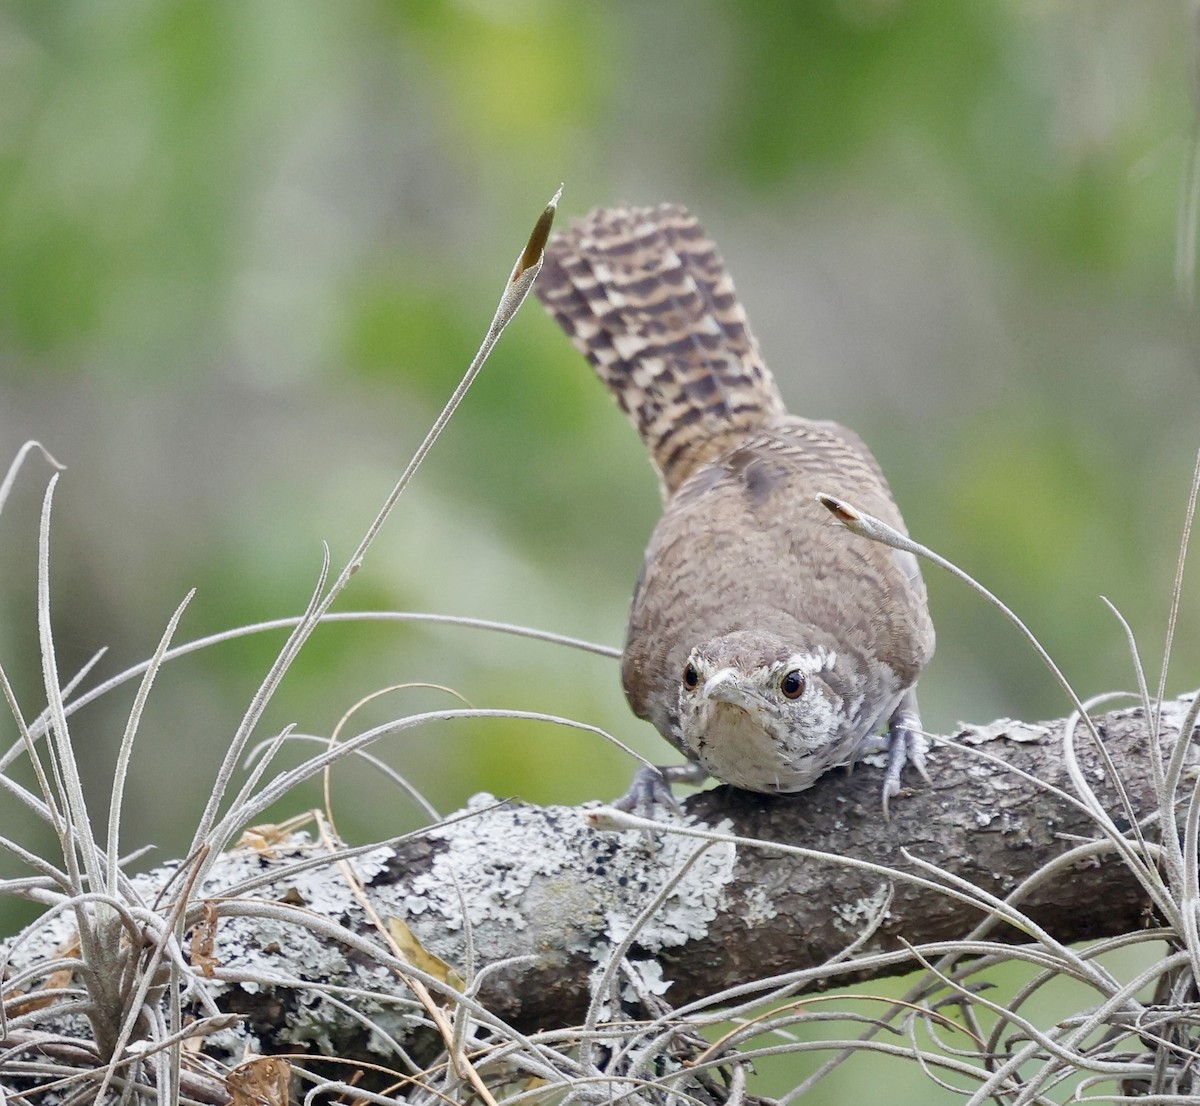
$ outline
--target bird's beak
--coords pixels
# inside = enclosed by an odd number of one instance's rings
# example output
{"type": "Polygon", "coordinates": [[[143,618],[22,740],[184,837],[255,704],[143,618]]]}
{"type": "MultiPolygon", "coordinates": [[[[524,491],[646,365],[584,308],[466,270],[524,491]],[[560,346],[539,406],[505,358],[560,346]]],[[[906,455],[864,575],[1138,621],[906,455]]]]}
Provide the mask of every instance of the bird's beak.
{"type": "Polygon", "coordinates": [[[706,682],[703,689],[704,696],[709,700],[731,704],[745,709],[748,704],[744,688],[738,672],[733,668],[724,668],[713,674],[706,682]]]}

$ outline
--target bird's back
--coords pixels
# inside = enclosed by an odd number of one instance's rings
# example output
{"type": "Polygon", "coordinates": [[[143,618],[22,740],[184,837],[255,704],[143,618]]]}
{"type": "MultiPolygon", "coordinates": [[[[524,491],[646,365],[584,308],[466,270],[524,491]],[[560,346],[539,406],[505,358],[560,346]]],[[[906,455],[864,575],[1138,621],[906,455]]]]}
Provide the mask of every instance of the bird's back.
{"type": "MultiPolygon", "coordinates": [[[[885,699],[883,686],[873,695],[861,683],[881,656],[902,687],[912,683],[932,652],[933,634],[926,610],[924,586],[915,557],[849,534],[815,498],[819,492],[835,494],[903,531],[904,523],[873,457],[853,432],[837,424],[784,415],[745,435],[737,446],[699,468],[670,500],[650,539],[632,605],[622,665],[622,681],[633,709],[667,736],[677,733],[676,690],[684,664],[693,645],[739,629],[758,628],[842,655],[839,675],[859,680],[859,691],[847,690],[847,700],[862,693],[867,714],[870,702],[885,699]]],[[[867,729],[879,719],[863,715],[857,719],[867,729]]]]}

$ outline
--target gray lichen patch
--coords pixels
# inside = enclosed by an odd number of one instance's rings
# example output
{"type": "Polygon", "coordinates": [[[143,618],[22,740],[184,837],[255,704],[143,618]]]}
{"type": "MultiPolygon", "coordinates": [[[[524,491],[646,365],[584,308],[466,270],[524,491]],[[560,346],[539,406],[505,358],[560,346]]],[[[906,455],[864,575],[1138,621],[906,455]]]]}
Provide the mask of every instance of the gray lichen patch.
{"type": "Polygon", "coordinates": [[[889,888],[885,885],[880,885],[870,896],[852,901],[835,904],[831,907],[833,925],[839,930],[856,934],[860,933],[864,927],[877,920],[890,895],[889,888]]]}
{"type": "Polygon", "coordinates": [[[961,744],[980,745],[995,741],[1004,740],[1018,742],[1040,742],[1048,739],[1052,735],[1048,726],[1027,723],[1007,718],[1002,718],[984,725],[959,723],[953,739],[961,744]]]}
{"type": "MultiPolygon", "coordinates": [[[[271,1032],[283,1043],[333,1048],[340,1015],[326,996],[354,996],[358,1018],[372,1017],[372,1024],[394,1031],[416,1022],[409,997],[379,984],[380,966],[368,957],[347,957],[345,944],[317,932],[306,921],[354,932],[368,931],[370,923],[356,888],[378,876],[395,853],[384,845],[338,863],[327,855],[328,849],[301,832],[256,846],[239,846],[219,856],[201,885],[192,889],[191,907],[210,902],[217,907],[217,922],[199,920],[193,931],[206,933],[208,947],[193,965],[195,994],[202,989],[206,1005],[225,997],[233,1010],[272,1009],[271,1032]],[[227,915],[230,905],[258,910],[255,917],[227,915]],[[280,995],[295,995],[294,1003],[283,1000],[280,995]],[[319,861],[311,867],[299,867],[309,860],[319,861]]],[[[127,903],[133,917],[140,919],[148,946],[174,911],[171,898],[187,884],[177,861],[133,877],[127,903]]],[[[14,971],[52,961],[56,948],[72,942],[78,920],[71,909],[36,921],[20,935],[1,947],[14,971]]],[[[255,1014],[206,1043],[214,1056],[226,1045],[230,1056],[241,1054],[255,1040],[255,1014]]],[[[57,1004],[45,1007],[43,1028],[86,1036],[86,1029],[63,1018],[57,1004]]],[[[196,951],[188,934],[178,954],[191,960],[196,951]]],[[[29,983],[36,988],[43,980],[34,974],[29,983]]],[[[211,1013],[211,1005],[191,1013],[211,1013]]],[[[129,950],[144,958],[145,950],[129,950]]],[[[96,907],[84,906],[94,917],[96,907]]]]}
{"type": "Polygon", "coordinates": [[[760,886],[750,886],[743,894],[743,917],[748,927],[756,928],[768,922],[777,916],[779,912],[772,898],[765,889],[760,886]]]}
{"type": "MultiPolygon", "coordinates": [[[[346,871],[304,833],[240,848],[220,856],[201,886],[192,888],[192,908],[206,901],[217,904],[216,914],[194,910],[181,957],[197,955],[195,983],[208,1002],[243,1019],[225,1033],[231,1056],[270,1024],[276,1043],[331,1052],[347,1046],[393,1056],[399,1041],[409,1041],[424,1020],[419,998],[408,985],[411,972],[392,961],[385,932],[394,918],[407,924],[412,936],[403,956],[416,974],[453,988],[451,968],[470,988],[479,983],[495,998],[513,993],[528,971],[590,962],[611,987],[604,996],[663,994],[675,975],[655,960],[661,952],[709,937],[712,926],[729,910],[728,892],[734,880],[738,849],[732,842],[708,842],[670,832],[670,819],[651,835],[598,828],[589,818],[594,808],[531,807],[480,795],[461,813],[407,840],[348,859],[346,871]],[[316,867],[297,870],[308,858],[320,858],[316,867]],[[199,954],[192,935],[209,947],[199,954]]],[[[49,961],[73,927],[69,912],[40,929],[36,925],[15,943],[12,967],[49,961]]],[[[161,916],[171,913],[170,894],[186,886],[186,875],[175,862],[135,878],[134,897],[161,916]]],[[[43,1028],[63,1028],[48,1008],[43,1028]]]]}
{"type": "Polygon", "coordinates": [[[652,846],[640,832],[614,833],[588,825],[585,808],[536,808],[515,804],[497,806],[492,796],[480,795],[469,806],[480,814],[431,831],[429,837],[440,845],[427,870],[403,884],[395,908],[430,949],[464,971],[469,939],[478,966],[515,952],[552,960],[575,953],[599,960],[637,925],[636,946],[651,954],[704,935],[724,903],[725,889],[733,879],[735,849],[732,844],[713,844],[699,854],[697,841],[662,832],[652,846]],[[688,869],[649,917],[638,920],[641,913],[686,864],[688,869]]]}
{"type": "MultiPolygon", "coordinates": [[[[277,868],[280,878],[257,887],[247,897],[263,901],[288,902],[333,920],[353,919],[363,913],[351,885],[333,860],[297,872],[293,866],[327,851],[302,832],[272,843],[270,848],[237,847],[220,856],[199,888],[193,889],[192,902],[229,898],[240,885],[263,878],[277,868]]],[[[279,921],[222,919],[218,927],[222,966],[252,963],[261,969],[264,956],[284,954],[286,963],[309,962],[305,954],[300,961],[291,959],[297,940],[311,945],[316,940],[279,921]]],[[[37,920],[14,940],[1,947],[15,949],[13,964],[44,959],[50,949],[71,939],[76,927],[75,915],[69,908],[50,918],[37,920]]],[[[174,861],[130,879],[136,901],[165,915],[169,910],[168,892],[181,886],[180,863],[174,861]]],[[[357,879],[366,884],[383,869],[393,854],[391,849],[382,846],[346,862],[357,879]]],[[[217,992],[223,984],[213,979],[211,988],[217,992]]],[[[250,991],[254,984],[247,983],[240,986],[250,991]]]]}

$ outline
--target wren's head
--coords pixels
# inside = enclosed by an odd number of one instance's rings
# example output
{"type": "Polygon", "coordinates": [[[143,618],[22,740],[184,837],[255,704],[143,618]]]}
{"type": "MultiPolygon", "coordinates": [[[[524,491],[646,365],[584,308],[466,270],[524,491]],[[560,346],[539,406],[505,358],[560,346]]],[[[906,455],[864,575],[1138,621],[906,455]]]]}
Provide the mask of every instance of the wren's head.
{"type": "Polygon", "coordinates": [[[683,747],[711,776],[738,787],[761,792],[794,792],[806,789],[828,769],[850,759],[862,736],[851,722],[859,703],[848,703],[837,688],[846,686],[846,675],[837,669],[851,660],[824,646],[804,647],[766,630],[740,630],[715,638],[693,649],[679,675],[680,736],[683,747]]]}

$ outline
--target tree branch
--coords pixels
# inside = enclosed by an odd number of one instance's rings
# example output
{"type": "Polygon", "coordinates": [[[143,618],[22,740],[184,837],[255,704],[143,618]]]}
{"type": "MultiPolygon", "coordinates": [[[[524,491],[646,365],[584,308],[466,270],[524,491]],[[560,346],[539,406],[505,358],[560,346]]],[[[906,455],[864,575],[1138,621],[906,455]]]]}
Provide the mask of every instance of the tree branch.
{"type": "MultiPolygon", "coordinates": [[[[675,826],[692,834],[718,831],[722,839],[708,842],[663,828],[651,846],[643,833],[596,828],[596,806],[540,808],[477,797],[464,817],[355,861],[371,907],[381,919],[403,918],[422,945],[479,986],[474,996],[487,1011],[520,1030],[580,1023],[613,949],[630,937],[623,972],[676,1007],[733,986],[811,968],[806,990],[915,969],[909,947],[963,938],[992,912],[986,901],[946,890],[951,883],[918,866],[923,860],[999,899],[1084,841],[1101,840],[1093,816],[1070,796],[1062,720],[1040,726],[1004,722],[964,730],[938,743],[930,757],[931,780],[893,803],[890,823],[881,817],[877,770],[835,771],[803,795],[772,798],[720,787],[691,796],[675,826]],[[861,956],[891,951],[894,957],[863,972],[861,956]],[[761,845],[737,844],[732,837],[755,838],[761,845]]],[[[328,929],[283,922],[218,896],[251,873],[268,874],[312,853],[312,843],[294,838],[276,858],[244,848],[225,855],[199,894],[217,904],[212,980],[199,979],[223,1010],[241,1013],[264,1052],[315,1042],[348,1055],[367,1055],[380,1042],[345,1012],[297,986],[296,980],[372,989],[371,1016],[407,1048],[418,1050],[429,1025],[399,977],[379,969],[387,948],[345,879],[332,864],[288,876],[254,893],[259,904],[302,903],[307,916],[345,925],[359,935],[359,947],[331,938],[328,929]],[[265,973],[286,981],[277,986],[240,984],[265,973]],[[377,946],[382,961],[362,953],[377,946]]],[[[1034,922],[1063,943],[1134,931],[1150,922],[1148,897],[1112,849],[1103,848],[1033,887],[1017,905],[1034,922]]],[[[1157,811],[1147,718],[1136,708],[1097,716],[1098,730],[1138,820],[1157,811]]],[[[1079,766],[1123,831],[1130,828],[1099,752],[1081,726],[1075,740],[1079,766]]],[[[65,917],[11,956],[14,970],[51,957],[70,924],[65,917]]],[[[1164,704],[1161,739],[1169,756],[1191,698],[1164,704]]],[[[138,878],[148,902],[176,868],[168,867],[138,878]]],[[[420,961],[414,974],[446,992],[438,970],[420,961]]],[[[1001,923],[988,939],[1018,942],[1027,936],[1001,923]]],[[[1196,771],[1200,748],[1188,749],[1185,779],[1196,771]]]]}

